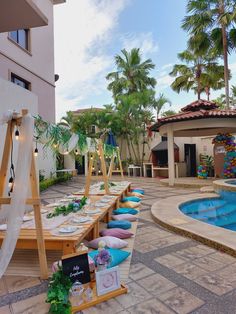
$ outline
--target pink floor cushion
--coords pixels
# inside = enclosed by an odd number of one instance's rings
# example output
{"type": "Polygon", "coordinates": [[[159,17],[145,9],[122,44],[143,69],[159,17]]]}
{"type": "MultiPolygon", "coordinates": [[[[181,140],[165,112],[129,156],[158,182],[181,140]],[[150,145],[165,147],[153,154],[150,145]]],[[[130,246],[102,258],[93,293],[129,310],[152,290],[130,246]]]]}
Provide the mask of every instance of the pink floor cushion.
{"type": "Polygon", "coordinates": [[[131,214],[121,214],[117,215],[113,215],[112,218],[114,220],[125,220],[132,221],[132,222],[137,220],[137,217],[131,214]]]}
{"type": "Polygon", "coordinates": [[[127,242],[116,237],[112,236],[106,236],[98,238],[97,238],[93,240],[88,243],[89,247],[94,248],[92,249],[97,249],[100,241],[104,241],[105,242],[107,247],[110,248],[118,248],[118,249],[126,247],[128,244],[127,242]]]}
{"type": "Polygon", "coordinates": [[[124,202],[120,203],[120,207],[124,207],[127,208],[127,207],[131,208],[135,208],[139,206],[140,206],[140,202],[136,202],[128,201],[126,202],[124,202]]]}
{"type": "Polygon", "coordinates": [[[134,234],[131,232],[130,231],[119,228],[113,228],[111,229],[105,229],[100,231],[100,236],[111,236],[116,237],[122,239],[126,239],[132,237],[134,234]]]}

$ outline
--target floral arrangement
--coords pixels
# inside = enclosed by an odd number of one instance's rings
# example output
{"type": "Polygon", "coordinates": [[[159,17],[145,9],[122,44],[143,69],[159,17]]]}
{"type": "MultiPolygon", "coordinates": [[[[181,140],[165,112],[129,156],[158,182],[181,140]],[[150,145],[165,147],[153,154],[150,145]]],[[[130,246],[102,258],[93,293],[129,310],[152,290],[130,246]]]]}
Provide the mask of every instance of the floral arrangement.
{"type": "Polygon", "coordinates": [[[226,152],[226,154],[224,160],[224,166],[223,173],[225,178],[232,178],[236,177],[236,143],[234,142],[235,138],[232,134],[228,133],[224,134],[220,133],[213,139],[213,144],[223,144],[225,148],[226,152]]]}
{"type": "Polygon", "coordinates": [[[87,199],[88,198],[84,197],[80,200],[76,200],[70,203],[66,206],[65,205],[56,207],[52,213],[47,214],[47,218],[52,218],[60,215],[64,215],[65,216],[73,212],[75,213],[76,212],[82,209],[82,208],[86,203],[87,199]]]}
{"type": "MultiPolygon", "coordinates": [[[[112,182],[109,182],[108,184],[108,188],[115,186],[116,186],[116,184],[112,182]]],[[[102,185],[101,183],[100,190],[105,190],[105,184],[103,183],[102,185]]]]}
{"type": "Polygon", "coordinates": [[[69,292],[72,286],[72,283],[69,277],[65,275],[64,274],[61,267],[59,265],[59,270],[53,274],[51,280],[50,278],[48,289],[46,302],[51,304],[50,305],[49,313],[58,314],[70,314],[71,312],[71,304],[69,298],[69,292]]]}
{"type": "Polygon", "coordinates": [[[98,245],[99,245],[98,251],[100,252],[94,257],[95,264],[96,266],[103,265],[108,266],[111,262],[112,259],[110,254],[108,250],[106,249],[105,248],[106,245],[104,241],[100,241],[98,245]]]}

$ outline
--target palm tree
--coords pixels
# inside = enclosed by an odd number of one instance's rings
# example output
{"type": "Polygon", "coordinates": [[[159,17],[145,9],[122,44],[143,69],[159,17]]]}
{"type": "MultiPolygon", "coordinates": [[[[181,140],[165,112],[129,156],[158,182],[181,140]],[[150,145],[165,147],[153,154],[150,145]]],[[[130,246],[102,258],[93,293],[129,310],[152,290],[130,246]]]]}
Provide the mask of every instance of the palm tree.
{"type": "Polygon", "coordinates": [[[188,92],[191,89],[195,91],[200,99],[201,95],[205,88],[209,88],[207,89],[210,90],[210,88],[216,89],[221,88],[220,81],[222,84],[222,74],[224,78],[223,68],[216,62],[214,57],[207,56],[201,57],[196,55],[192,50],[186,50],[178,54],[178,58],[187,64],[178,64],[174,65],[173,69],[170,73],[171,77],[172,76],[177,78],[172,82],[171,86],[173,90],[179,93],[182,89],[183,90],[188,92]]]}
{"type": "Polygon", "coordinates": [[[166,104],[167,104],[171,105],[171,101],[166,97],[165,97],[163,93],[160,93],[158,97],[154,100],[152,105],[155,110],[156,110],[157,118],[157,120],[159,116],[161,111],[166,104]]]}
{"type": "Polygon", "coordinates": [[[212,46],[218,55],[223,56],[224,62],[224,76],[225,84],[226,104],[229,109],[229,82],[228,59],[228,54],[232,49],[236,47],[236,31],[235,27],[236,17],[235,0],[189,0],[187,6],[187,11],[188,15],[185,17],[182,24],[182,28],[187,31],[192,35],[202,38],[201,42],[204,47],[202,52],[212,46]]]}
{"type": "Polygon", "coordinates": [[[153,88],[156,84],[156,80],[152,77],[149,76],[151,70],[155,67],[150,58],[142,62],[141,58],[140,49],[134,48],[129,52],[125,49],[121,50],[121,55],[115,55],[115,62],[117,69],[117,71],[109,73],[105,78],[110,82],[108,86],[108,90],[112,91],[115,101],[117,100],[117,96],[124,94],[129,94],[135,92],[143,91],[148,88],[153,88]]]}

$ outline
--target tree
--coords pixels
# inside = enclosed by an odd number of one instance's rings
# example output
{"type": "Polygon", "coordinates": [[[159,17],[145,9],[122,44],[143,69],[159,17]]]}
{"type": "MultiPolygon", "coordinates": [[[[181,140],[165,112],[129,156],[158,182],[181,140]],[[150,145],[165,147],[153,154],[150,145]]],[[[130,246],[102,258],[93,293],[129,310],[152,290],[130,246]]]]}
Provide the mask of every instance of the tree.
{"type": "Polygon", "coordinates": [[[155,67],[150,58],[142,62],[141,58],[140,49],[134,48],[129,52],[125,49],[121,50],[121,55],[115,55],[115,62],[117,69],[117,71],[109,73],[106,78],[110,82],[108,86],[108,90],[112,92],[115,102],[117,101],[117,97],[123,94],[130,94],[134,92],[140,92],[145,90],[149,88],[154,88],[156,84],[156,80],[150,76],[150,71],[155,67]]]}
{"type": "Polygon", "coordinates": [[[225,84],[226,104],[229,109],[229,82],[228,59],[228,54],[232,49],[236,47],[236,31],[235,27],[236,17],[235,0],[189,0],[187,6],[187,11],[188,15],[183,19],[182,28],[190,33],[190,35],[199,36],[199,45],[202,45],[202,52],[206,49],[213,48],[218,55],[223,56],[224,64],[224,76],[225,84]]]}
{"type": "Polygon", "coordinates": [[[159,116],[161,111],[164,107],[167,104],[171,105],[171,101],[166,97],[165,97],[163,93],[160,93],[158,97],[159,98],[154,99],[153,103],[153,107],[156,111],[157,116],[157,120],[159,116]]]}
{"type": "Polygon", "coordinates": [[[164,111],[161,116],[161,117],[165,117],[177,114],[178,113],[174,110],[166,110],[168,111],[164,111]]]}
{"type": "Polygon", "coordinates": [[[171,86],[173,90],[179,93],[182,89],[183,90],[188,92],[191,89],[197,93],[199,100],[201,97],[201,93],[207,88],[209,96],[209,92],[210,88],[215,89],[222,88],[222,80],[224,76],[223,67],[216,62],[214,57],[208,56],[201,57],[195,55],[194,51],[186,50],[178,54],[178,58],[187,64],[178,64],[174,65],[173,69],[170,73],[171,77],[172,76],[177,78],[172,82],[171,86]]]}

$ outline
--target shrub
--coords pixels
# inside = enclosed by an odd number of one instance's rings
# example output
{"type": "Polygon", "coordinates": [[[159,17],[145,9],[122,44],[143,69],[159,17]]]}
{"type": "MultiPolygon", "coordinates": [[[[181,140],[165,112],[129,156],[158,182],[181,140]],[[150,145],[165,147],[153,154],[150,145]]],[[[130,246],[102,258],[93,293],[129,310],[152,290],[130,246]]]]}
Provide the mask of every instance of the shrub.
{"type": "Polygon", "coordinates": [[[40,181],[39,185],[40,189],[40,193],[41,192],[45,190],[51,186],[61,182],[69,181],[67,180],[71,179],[72,175],[68,174],[65,174],[63,175],[58,176],[60,177],[50,178],[40,181]]]}

